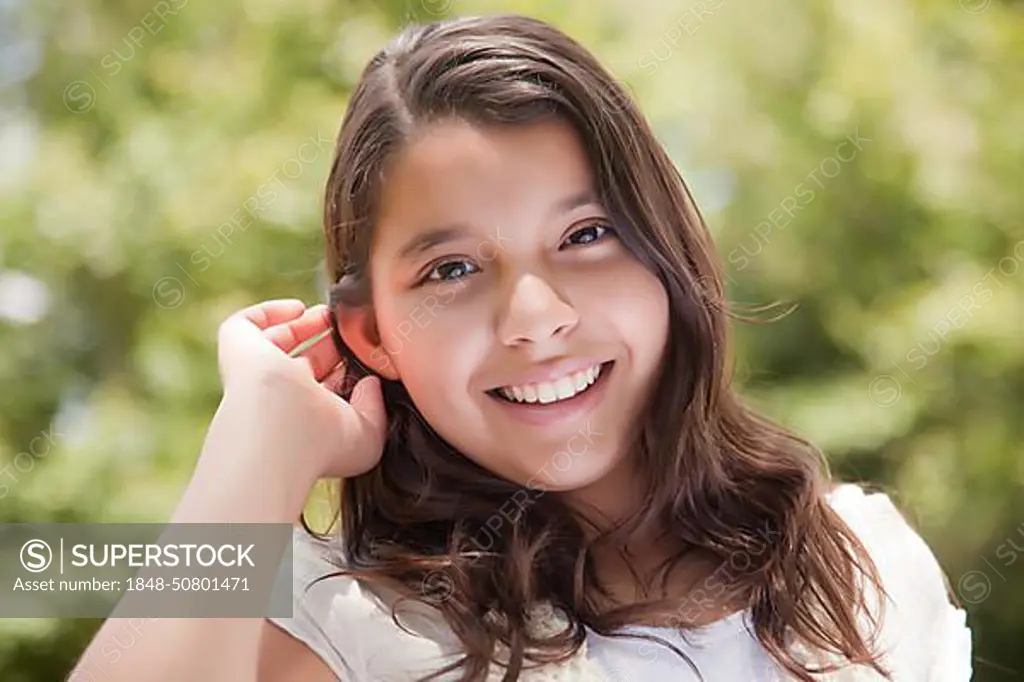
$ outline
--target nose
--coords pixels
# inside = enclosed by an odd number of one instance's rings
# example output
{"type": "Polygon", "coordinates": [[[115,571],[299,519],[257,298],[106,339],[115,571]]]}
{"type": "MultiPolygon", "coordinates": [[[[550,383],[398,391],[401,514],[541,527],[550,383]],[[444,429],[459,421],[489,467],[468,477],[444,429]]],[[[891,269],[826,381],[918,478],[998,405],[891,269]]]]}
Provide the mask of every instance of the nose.
{"type": "Polygon", "coordinates": [[[501,341],[508,346],[543,343],[553,338],[564,337],[578,325],[579,317],[575,309],[561,298],[555,290],[541,278],[530,273],[519,278],[515,284],[508,303],[508,308],[499,325],[498,333],[501,341]]]}

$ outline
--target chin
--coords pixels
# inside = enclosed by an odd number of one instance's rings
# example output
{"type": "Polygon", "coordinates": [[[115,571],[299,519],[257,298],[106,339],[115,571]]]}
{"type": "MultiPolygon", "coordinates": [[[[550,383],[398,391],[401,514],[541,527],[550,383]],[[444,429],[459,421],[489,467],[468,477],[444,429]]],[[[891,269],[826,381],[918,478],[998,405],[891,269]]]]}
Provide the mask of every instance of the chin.
{"type": "Polygon", "coordinates": [[[604,487],[602,483],[615,484],[609,478],[616,470],[619,462],[613,461],[598,463],[586,460],[585,454],[583,458],[574,458],[570,463],[568,459],[560,470],[553,462],[549,462],[528,476],[521,476],[520,483],[526,487],[547,492],[570,493],[596,487],[604,487]]]}

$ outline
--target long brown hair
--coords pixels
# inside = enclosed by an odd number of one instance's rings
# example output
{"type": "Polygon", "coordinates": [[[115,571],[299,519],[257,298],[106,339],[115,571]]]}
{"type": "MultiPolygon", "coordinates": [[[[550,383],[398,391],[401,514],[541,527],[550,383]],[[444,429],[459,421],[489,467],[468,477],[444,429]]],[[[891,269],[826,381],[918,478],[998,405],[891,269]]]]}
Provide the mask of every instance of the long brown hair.
{"type": "MultiPolygon", "coordinates": [[[[688,610],[663,598],[616,609],[601,609],[595,597],[604,592],[592,559],[595,542],[618,543],[640,528],[658,528],[683,548],[665,567],[665,572],[690,556],[711,556],[722,567],[733,567],[723,591],[749,608],[757,639],[780,665],[806,682],[812,672],[789,651],[795,641],[886,673],[871,650],[871,638],[857,629],[864,598],[862,577],[881,588],[874,566],[862,545],[826,502],[830,474],[814,446],[746,408],[731,389],[728,320],[735,315],[724,300],[722,278],[709,234],[684,182],[625,89],[578,43],[542,21],[516,16],[488,16],[410,26],[370,61],[353,93],[342,125],[326,190],[324,224],[333,304],[366,305],[370,303],[369,252],[381,182],[389,161],[413,132],[441,118],[456,117],[471,123],[517,125],[555,116],[573,124],[589,155],[602,198],[626,247],[663,283],[670,301],[669,339],[664,365],[633,445],[649,506],[594,538],[557,494],[542,494],[490,474],[444,442],[418,412],[400,382],[383,381],[390,426],[380,466],[364,475],[342,482],[340,507],[345,573],[379,585],[398,585],[437,607],[463,645],[466,655],[437,675],[462,668],[462,680],[482,680],[492,660],[508,668],[504,680],[513,681],[526,664],[566,659],[580,648],[587,627],[606,634],[653,609],[678,609],[674,623],[684,630],[695,623],[688,610]],[[530,606],[547,602],[566,614],[570,625],[564,632],[538,633],[530,628],[530,606]],[[530,495],[510,523],[493,523],[501,508],[530,495]]],[[[350,361],[351,379],[366,371],[342,344],[335,320],[335,338],[350,361]]]]}

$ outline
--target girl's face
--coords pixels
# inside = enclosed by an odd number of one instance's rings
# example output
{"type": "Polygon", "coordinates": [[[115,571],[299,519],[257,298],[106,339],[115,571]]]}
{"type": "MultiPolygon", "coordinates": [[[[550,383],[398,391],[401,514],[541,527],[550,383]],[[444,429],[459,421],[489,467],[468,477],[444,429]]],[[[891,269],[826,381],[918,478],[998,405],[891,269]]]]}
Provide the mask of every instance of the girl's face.
{"type": "Polygon", "coordinates": [[[668,297],[661,283],[621,244],[597,195],[588,159],[571,126],[558,120],[522,126],[478,126],[452,120],[432,124],[405,146],[382,182],[381,211],[371,255],[373,302],[381,343],[370,364],[401,380],[421,413],[442,437],[476,463],[515,483],[551,490],[577,490],[601,480],[623,462],[643,404],[655,382],[667,342],[668,297]]]}

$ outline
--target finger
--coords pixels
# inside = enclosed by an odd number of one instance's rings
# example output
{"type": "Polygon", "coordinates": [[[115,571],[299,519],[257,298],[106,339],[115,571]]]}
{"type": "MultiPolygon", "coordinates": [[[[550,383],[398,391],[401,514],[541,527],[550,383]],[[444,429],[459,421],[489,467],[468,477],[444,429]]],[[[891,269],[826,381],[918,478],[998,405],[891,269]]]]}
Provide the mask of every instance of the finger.
{"type": "Polygon", "coordinates": [[[327,335],[312,344],[297,356],[307,360],[317,381],[323,381],[343,360],[331,336],[327,335]]]}
{"type": "Polygon", "coordinates": [[[238,312],[238,316],[247,320],[260,329],[265,329],[298,318],[307,309],[305,304],[299,299],[279,299],[262,302],[246,308],[238,312]]]}
{"type": "Polygon", "coordinates": [[[288,354],[298,346],[330,328],[330,323],[327,306],[321,305],[316,305],[304,310],[300,316],[264,330],[264,336],[288,354]]]}
{"type": "Polygon", "coordinates": [[[345,389],[350,385],[346,368],[343,362],[326,375],[321,382],[323,386],[335,394],[342,395],[345,393],[345,389]]]}
{"type": "Polygon", "coordinates": [[[380,381],[376,376],[370,375],[360,380],[354,387],[348,402],[354,409],[347,412],[355,418],[354,423],[349,431],[357,441],[362,441],[358,447],[365,447],[379,450],[383,445],[387,424],[387,419],[380,381]]]}

